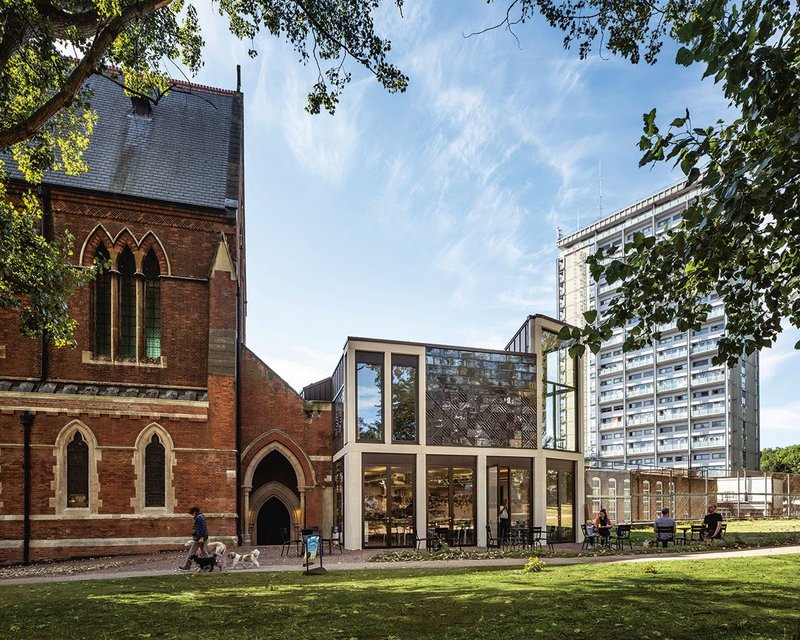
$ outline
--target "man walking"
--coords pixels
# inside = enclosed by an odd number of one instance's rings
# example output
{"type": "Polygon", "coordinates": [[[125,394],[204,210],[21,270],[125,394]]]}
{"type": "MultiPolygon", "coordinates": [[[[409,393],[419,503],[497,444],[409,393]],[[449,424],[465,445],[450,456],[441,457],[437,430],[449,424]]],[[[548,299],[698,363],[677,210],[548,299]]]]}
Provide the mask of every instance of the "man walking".
{"type": "Polygon", "coordinates": [[[193,517],[192,543],[189,549],[185,563],[178,568],[183,571],[189,571],[191,567],[191,556],[197,554],[198,550],[202,551],[201,555],[205,555],[205,543],[208,537],[208,532],[205,517],[197,506],[193,506],[189,512],[193,517]]]}

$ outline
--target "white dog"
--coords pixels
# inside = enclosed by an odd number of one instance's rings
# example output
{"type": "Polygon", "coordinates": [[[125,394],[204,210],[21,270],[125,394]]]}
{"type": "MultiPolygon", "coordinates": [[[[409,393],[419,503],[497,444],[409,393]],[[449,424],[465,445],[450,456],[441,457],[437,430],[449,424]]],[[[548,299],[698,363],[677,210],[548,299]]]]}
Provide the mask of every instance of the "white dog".
{"type": "MultiPolygon", "coordinates": [[[[218,557],[218,562],[224,560],[227,549],[226,544],[217,541],[207,542],[204,548],[206,553],[209,555],[213,555],[218,557]]],[[[188,549],[193,544],[193,540],[188,540],[183,546],[188,549]]]]}
{"type": "Polygon", "coordinates": [[[246,564],[248,568],[260,567],[258,560],[260,553],[256,547],[251,553],[239,554],[231,551],[227,556],[232,560],[231,569],[234,569],[240,562],[243,568],[246,564]]]}

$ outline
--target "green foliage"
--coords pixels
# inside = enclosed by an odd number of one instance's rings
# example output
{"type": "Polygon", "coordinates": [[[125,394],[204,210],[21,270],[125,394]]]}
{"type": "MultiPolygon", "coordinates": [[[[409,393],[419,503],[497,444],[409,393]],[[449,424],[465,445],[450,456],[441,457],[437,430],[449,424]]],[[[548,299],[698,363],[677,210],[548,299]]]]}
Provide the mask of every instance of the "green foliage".
{"type": "Polygon", "coordinates": [[[770,472],[793,473],[800,473],[800,445],[791,445],[786,447],[768,448],[762,449],[761,454],[761,471],[770,472]]]}
{"type": "Polygon", "coordinates": [[[657,568],[653,565],[643,565],[642,570],[642,572],[648,574],[652,574],[654,575],[658,573],[657,568]]]}
{"type": "Polygon", "coordinates": [[[658,124],[656,109],[644,115],[641,166],[664,161],[679,166],[689,184],[698,189],[678,228],[655,239],[638,235],[618,252],[599,252],[588,261],[593,278],[620,284],[620,295],[601,318],[586,319],[586,326],[572,333],[575,354],[583,352],[587,345],[595,351],[614,327],[625,327],[631,319],[639,322],[627,331],[623,350],[635,349],[657,338],[660,327],[673,324],[682,330],[698,327],[707,319],[710,307],[702,299],[715,291],[724,299],[727,324],[715,361],[735,365],[741,357],[773,344],[781,330],[782,318],[800,328],[800,256],[796,241],[800,228],[800,181],[796,161],[800,154],[800,135],[796,129],[800,112],[800,8],[787,0],[666,0],[644,3],[633,0],[521,0],[512,4],[504,24],[510,28],[541,13],[550,24],[565,31],[564,46],[576,45],[584,58],[595,42],[632,62],[654,62],[666,37],[679,43],[675,64],[702,67],[703,77],[719,85],[730,107],[730,119],[700,126],[693,123],[688,109],[665,129],[658,124]]]}
{"type": "Polygon", "coordinates": [[[528,561],[522,569],[523,573],[540,573],[548,565],[538,557],[530,557],[528,561]]]}
{"type": "MultiPolygon", "coordinates": [[[[202,65],[203,41],[194,4],[179,0],[0,0],[0,152],[12,157],[28,182],[35,185],[49,169],[76,175],[87,169],[82,159],[96,120],[91,108],[91,95],[83,86],[90,75],[99,74],[124,87],[128,93],[157,103],[174,85],[166,73],[165,61],[181,60],[193,75],[202,65]]],[[[323,108],[333,114],[341,94],[351,77],[345,66],[348,57],[369,71],[389,91],[404,91],[409,79],[388,61],[390,42],[376,35],[373,14],[380,0],[356,0],[345,2],[325,0],[221,0],[214,5],[227,19],[234,36],[252,41],[262,28],[287,42],[298,53],[302,64],[312,64],[319,74],[308,96],[308,112],[317,113],[323,108]]],[[[21,205],[10,202],[4,186],[0,196],[0,307],[21,309],[21,330],[26,336],[44,332],[57,345],[72,343],[74,323],[67,313],[67,302],[75,289],[93,276],[67,267],[69,236],[49,242],[36,235],[40,219],[39,206],[29,194],[21,205]]],[[[0,160],[0,183],[5,185],[7,178],[0,160]]],[[[399,10],[403,0],[393,0],[399,10]]]]}
{"type": "Polygon", "coordinates": [[[72,344],[75,323],[68,313],[66,304],[74,291],[94,276],[94,269],[83,270],[70,265],[72,238],[67,234],[49,243],[38,231],[41,219],[41,209],[38,199],[30,192],[25,193],[19,203],[13,203],[7,196],[4,185],[0,182],[0,308],[13,308],[19,311],[20,330],[25,335],[33,338],[43,333],[57,346],[72,344]]]}

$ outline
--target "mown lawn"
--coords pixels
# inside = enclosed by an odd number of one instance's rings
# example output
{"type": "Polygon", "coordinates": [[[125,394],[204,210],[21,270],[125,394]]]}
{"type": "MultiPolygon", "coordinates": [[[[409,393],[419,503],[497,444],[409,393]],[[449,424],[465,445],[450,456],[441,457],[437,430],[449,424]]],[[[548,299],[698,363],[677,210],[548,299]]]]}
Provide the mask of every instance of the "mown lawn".
{"type": "Polygon", "coordinates": [[[800,555],[759,558],[548,566],[540,573],[527,574],[518,569],[492,569],[332,571],[325,576],[304,576],[299,573],[196,574],[111,581],[88,581],[0,587],[0,638],[65,640],[79,638],[321,639],[510,639],[697,639],[800,640],[800,555]]]}

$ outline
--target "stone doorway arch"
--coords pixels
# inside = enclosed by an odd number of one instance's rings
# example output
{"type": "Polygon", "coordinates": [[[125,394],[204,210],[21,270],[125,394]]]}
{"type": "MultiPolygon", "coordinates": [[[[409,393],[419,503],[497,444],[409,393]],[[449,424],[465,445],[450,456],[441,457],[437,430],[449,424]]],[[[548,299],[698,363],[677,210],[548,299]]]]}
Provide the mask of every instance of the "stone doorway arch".
{"type": "Polygon", "coordinates": [[[292,536],[296,529],[302,527],[304,522],[305,490],[309,481],[313,482],[300,459],[289,447],[279,441],[272,441],[265,445],[256,453],[247,465],[242,486],[244,523],[243,524],[243,545],[252,545],[258,540],[257,529],[259,512],[270,499],[277,499],[288,510],[292,536]],[[287,483],[271,480],[261,484],[265,479],[263,475],[264,469],[259,470],[259,467],[269,455],[274,459],[277,453],[289,476],[293,474],[292,482],[287,483]]]}
{"type": "Polygon", "coordinates": [[[260,513],[270,500],[275,499],[285,507],[289,516],[290,536],[295,528],[300,527],[301,503],[296,494],[284,485],[277,482],[269,482],[252,493],[250,499],[250,511],[248,515],[248,533],[251,544],[256,544],[259,538],[258,526],[260,513]]]}

